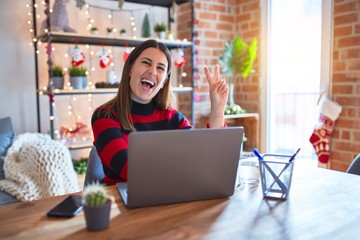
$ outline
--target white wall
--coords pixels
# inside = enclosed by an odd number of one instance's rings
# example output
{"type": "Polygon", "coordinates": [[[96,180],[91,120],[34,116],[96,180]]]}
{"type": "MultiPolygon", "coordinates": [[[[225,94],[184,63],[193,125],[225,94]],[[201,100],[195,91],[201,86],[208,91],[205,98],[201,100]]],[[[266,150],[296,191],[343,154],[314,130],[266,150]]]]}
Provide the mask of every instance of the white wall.
{"type": "MultiPolygon", "coordinates": [[[[1,48],[0,81],[0,118],[11,116],[14,130],[18,134],[26,132],[37,132],[36,97],[35,78],[34,48],[29,45],[32,37],[29,31],[31,26],[26,22],[33,19],[27,14],[32,8],[27,8],[26,4],[31,4],[31,0],[14,0],[10,1],[0,1],[0,44],[1,48]]],[[[124,3],[124,9],[133,11],[137,28],[136,36],[140,37],[144,13],[148,13],[151,22],[167,22],[167,10],[159,7],[151,8],[146,5],[124,3]]],[[[67,10],[69,17],[69,25],[81,34],[87,34],[86,27],[88,23],[84,7],[81,11],[76,7],[75,0],[71,0],[67,5],[67,10]]],[[[72,99],[68,96],[56,96],[56,111],[58,119],[58,127],[62,126],[71,127],[77,120],[67,114],[67,107],[72,99]]],[[[47,60],[44,43],[39,46],[40,53],[38,54],[39,64],[40,88],[48,86],[47,60]]],[[[74,105],[75,111],[82,117],[82,121],[90,126],[91,111],[88,109],[89,103],[86,96],[78,96],[77,101],[74,105]]],[[[110,11],[90,8],[95,21],[95,25],[99,28],[101,34],[106,34],[106,27],[112,23],[107,17],[110,11]]],[[[64,56],[68,48],[75,45],[68,44],[54,44],[53,61],[65,67],[70,66],[70,59],[64,56]]],[[[41,132],[45,133],[49,132],[49,98],[45,96],[40,96],[41,122],[41,132]]],[[[113,11],[114,25],[117,29],[125,28],[130,36],[131,34],[129,12],[113,11]]],[[[92,82],[106,81],[106,70],[99,68],[97,57],[92,57],[91,63],[96,69],[92,76],[92,82]]],[[[122,59],[124,48],[113,48],[116,74],[120,80],[123,63],[122,59]]],[[[93,5],[98,5],[110,8],[117,8],[117,1],[90,0],[86,1],[93,5]]],[[[92,106],[96,107],[111,98],[111,95],[98,95],[93,97],[92,106]]],[[[38,0],[39,7],[36,12],[41,16],[37,22],[38,32],[44,17],[43,7],[40,0],[38,0]]],[[[90,60],[89,52],[84,45],[79,45],[86,55],[85,66],[89,68],[90,60]]],[[[102,47],[93,45],[92,50],[96,51],[102,47]]],[[[52,6],[55,0],[50,0],[52,6]]]]}
{"type": "Polygon", "coordinates": [[[8,116],[12,118],[13,127],[15,132],[19,133],[27,131],[32,132],[37,131],[36,114],[36,105],[35,101],[36,97],[34,74],[34,57],[33,48],[28,45],[31,40],[31,36],[26,21],[26,15],[27,11],[23,0],[15,0],[11,1],[0,1],[0,47],[1,45],[0,64],[0,118],[8,116]]]}

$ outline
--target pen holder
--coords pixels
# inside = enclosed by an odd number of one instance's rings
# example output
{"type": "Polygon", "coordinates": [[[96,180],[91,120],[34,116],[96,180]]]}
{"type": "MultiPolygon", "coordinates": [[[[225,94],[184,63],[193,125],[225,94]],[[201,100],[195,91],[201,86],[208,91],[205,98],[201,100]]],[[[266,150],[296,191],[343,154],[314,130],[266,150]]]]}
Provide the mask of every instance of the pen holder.
{"type": "Polygon", "coordinates": [[[293,168],[294,162],[290,160],[291,156],[286,155],[266,154],[263,156],[263,160],[259,160],[260,173],[262,190],[264,198],[269,198],[282,200],[286,200],[288,196],[290,190],[293,168]]]}

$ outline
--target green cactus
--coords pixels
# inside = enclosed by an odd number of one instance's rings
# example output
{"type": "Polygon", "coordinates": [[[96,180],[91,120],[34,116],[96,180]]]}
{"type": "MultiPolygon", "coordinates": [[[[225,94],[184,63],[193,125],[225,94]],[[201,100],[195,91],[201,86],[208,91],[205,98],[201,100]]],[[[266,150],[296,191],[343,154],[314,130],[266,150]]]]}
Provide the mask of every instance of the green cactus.
{"type": "Polygon", "coordinates": [[[105,204],[108,198],[108,196],[105,188],[104,185],[100,184],[99,182],[95,182],[86,186],[82,194],[83,204],[89,206],[94,207],[99,206],[105,204]]]}

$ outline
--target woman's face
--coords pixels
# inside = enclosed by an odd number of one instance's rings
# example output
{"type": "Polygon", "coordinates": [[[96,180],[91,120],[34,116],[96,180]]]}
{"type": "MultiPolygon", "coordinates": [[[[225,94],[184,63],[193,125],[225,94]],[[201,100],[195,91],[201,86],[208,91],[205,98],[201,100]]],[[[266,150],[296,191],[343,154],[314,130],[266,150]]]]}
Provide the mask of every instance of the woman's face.
{"type": "Polygon", "coordinates": [[[143,51],[135,61],[133,65],[130,70],[130,77],[131,99],[139,103],[145,104],[150,102],[153,98],[165,84],[167,76],[168,63],[166,55],[160,50],[156,48],[148,48],[143,51]]]}

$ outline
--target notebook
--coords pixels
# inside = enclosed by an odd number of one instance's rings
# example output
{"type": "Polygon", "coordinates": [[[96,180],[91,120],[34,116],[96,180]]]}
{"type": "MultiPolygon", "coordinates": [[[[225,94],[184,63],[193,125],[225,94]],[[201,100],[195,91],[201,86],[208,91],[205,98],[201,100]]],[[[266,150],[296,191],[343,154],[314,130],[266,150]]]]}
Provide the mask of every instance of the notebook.
{"type": "Polygon", "coordinates": [[[128,159],[128,182],[122,182],[116,184],[124,203],[126,207],[133,208],[191,201],[229,197],[234,193],[238,163],[240,156],[243,132],[243,127],[229,127],[229,128],[151,131],[136,132],[129,134],[128,159]]]}

